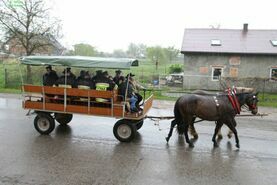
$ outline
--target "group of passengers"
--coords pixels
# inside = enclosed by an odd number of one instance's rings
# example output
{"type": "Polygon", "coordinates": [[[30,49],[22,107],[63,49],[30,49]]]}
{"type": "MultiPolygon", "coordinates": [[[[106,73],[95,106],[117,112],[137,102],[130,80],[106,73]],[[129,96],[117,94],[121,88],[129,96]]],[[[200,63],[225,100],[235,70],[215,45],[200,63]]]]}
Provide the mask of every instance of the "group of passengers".
{"type": "Polygon", "coordinates": [[[118,93],[124,101],[126,97],[130,104],[127,108],[127,111],[132,112],[136,112],[140,111],[140,105],[139,105],[143,98],[139,93],[139,90],[143,89],[144,90],[145,88],[137,83],[134,78],[135,74],[129,73],[125,78],[122,74],[123,71],[117,70],[114,77],[110,76],[107,71],[97,70],[96,75],[92,77],[88,71],[81,70],[78,78],[71,72],[71,68],[66,68],[63,73],[59,78],[56,72],[52,68],[50,65],[46,67],[46,72],[43,76],[43,85],[46,86],[70,87],[75,88],[85,89],[106,90],[111,90],[118,89],[118,93]]]}

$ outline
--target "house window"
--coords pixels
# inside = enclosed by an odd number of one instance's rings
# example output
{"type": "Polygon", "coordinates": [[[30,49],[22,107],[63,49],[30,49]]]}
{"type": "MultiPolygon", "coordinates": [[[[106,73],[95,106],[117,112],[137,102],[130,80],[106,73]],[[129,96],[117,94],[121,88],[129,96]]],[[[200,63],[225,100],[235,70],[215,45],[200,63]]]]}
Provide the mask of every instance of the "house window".
{"type": "Polygon", "coordinates": [[[270,79],[273,80],[277,80],[277,67],[275,68],[271,68],[270,71],[270,79]]]}
{"type": "Polygon", "coordinates": [[[223,68],[221,67],[212,67],[212,81],[216,81],[220,80],[221,77],[223,73],[223,68]]]}
{"type": "Polygon", "coordinates": [[[275,47],[277,47],[277,40],[271,40],[271,44],[275,47]]]}
{"type": "Polygon", "coordinates": [[[221,40],[217,39],[213,39],[212,41],[211,39],[211,46],[221,46],[221,40]]]}

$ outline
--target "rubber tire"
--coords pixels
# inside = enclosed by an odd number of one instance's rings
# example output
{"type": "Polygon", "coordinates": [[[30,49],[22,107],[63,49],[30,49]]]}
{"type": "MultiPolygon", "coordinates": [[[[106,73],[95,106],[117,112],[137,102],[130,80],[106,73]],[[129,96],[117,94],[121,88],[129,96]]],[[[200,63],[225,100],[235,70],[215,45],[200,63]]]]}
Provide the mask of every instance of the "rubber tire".
{"type": "Polygon", "coordinates": [[[135,137],[137,133],[136,125],[130,120],[127,120],[124,119],[117,121],[114,126],[113,129],[113,133],[116,139],[117,139],[121,142],[131,142],[135,137]],[[118,132],[119,130],[117,129],[121,126],[127,126],[129,128],[131,132],[129,137],[125,138],[121,137],[119,133],[118,132]]]}
{"type": "Polygon", "coordinates": [[[142,120],[144,119],[140,120],[136,123],[136,127],[138,131],[143,125],[144,121],[144,120],[142,120]]]}
{"type": "Polygon", "coordinates": [[[55,113],[54,115],[55,119],[59,124],[60,122],[60,125],[66,125],[72,120],[73,116],[72,114],[55,113]]]}
{"type": "Polygon", "coordinates": [[[41,134],[45,135],[49,134],[54,130],[55,126],[55,121],[53,117],[49,114],[45,113],[41,113],[37,114],[37,115],[34,120],[34,126],[37,131],[41,134]],[[41,119],[45,119],[47,120],[49,125],[48,129],[44,130],[40,129],[39,125],[39,121],[41,121],[41,119]]]}

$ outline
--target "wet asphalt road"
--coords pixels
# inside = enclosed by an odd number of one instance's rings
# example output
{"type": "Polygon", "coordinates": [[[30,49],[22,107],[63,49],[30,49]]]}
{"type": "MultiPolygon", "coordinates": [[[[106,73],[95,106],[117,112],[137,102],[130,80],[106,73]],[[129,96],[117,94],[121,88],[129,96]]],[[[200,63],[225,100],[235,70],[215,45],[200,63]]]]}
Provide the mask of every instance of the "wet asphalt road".
{"type": "MultiPolygon", "coordinates": [[[[237,118],[241,148],[238,150],[235,146],[234,137],[230,140],[225,136],[221,142],[219,148],[214,148],[211,139],[215,124],[211,122],[204,122],[196,124],[196,128],[200,134],[193,150],[184,143],[184,137],[179,137],[175,132],[168,145],[164,141],[171,121],[163,121],[158,125],[147,119],[134,142],[128,143],[120,143],[113,137],[112,129],[116,119],[75,115],[69,126],[64,128],[57,125],[56,129],[48,136],[42,136],[36,132],[33,126],[34,116],[26,117],[26,111],[21,109],[21,102],[18,98],[0,95],[0,184],[8,185],[13,184],[34,185],[51,184],[55,185],[72,184],[127,184],[138,185],[143,184],[147,185],[154,184],[211,184],[215,185],[226,184],[241,184],[264,185],[277,184],[277,109],[260,109],[265,112],[276,112],[270,116],[262,118],[237,118]]],[[[172,115],[172,103],[164,102],[156,102],[149,115],[161,116],[172,115]]],[[[226,126],[223,133],[227,132],[226,126]]]]}

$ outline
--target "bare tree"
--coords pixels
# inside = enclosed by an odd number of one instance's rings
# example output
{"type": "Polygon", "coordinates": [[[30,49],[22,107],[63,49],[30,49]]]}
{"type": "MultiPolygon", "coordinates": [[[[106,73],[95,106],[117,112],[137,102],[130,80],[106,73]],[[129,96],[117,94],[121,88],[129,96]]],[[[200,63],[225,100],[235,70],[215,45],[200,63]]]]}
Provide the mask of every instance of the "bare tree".
{"type": "MultiPolygon", "coordinates": [[[[12,40],[17,41],[12,43],[12,44],[20,46],[24,51],[24,55],[30,56],[36,51],[42,50],[54,44],[52,42],[60,37],[60,20],[50,17],[50,8],[47,7],[44,0],[0,0],[0,28],[4,35],[6,41],[12,40]]],[[[27,82],[31,83],[31,67],[27,65],[27,82]]]]}

